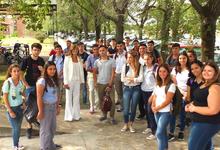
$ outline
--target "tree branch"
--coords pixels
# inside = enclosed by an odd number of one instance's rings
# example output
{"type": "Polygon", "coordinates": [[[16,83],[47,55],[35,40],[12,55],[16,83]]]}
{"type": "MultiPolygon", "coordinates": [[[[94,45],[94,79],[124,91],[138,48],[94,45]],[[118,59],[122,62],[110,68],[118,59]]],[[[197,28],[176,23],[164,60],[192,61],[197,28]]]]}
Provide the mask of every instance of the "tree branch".
{"type": "Polygon", "coordinates": [[[199,0],[189,0],[191,3],[193,7],[200,15],[204,15],[203,9],[202,5],[197,1],[199,0]]]}

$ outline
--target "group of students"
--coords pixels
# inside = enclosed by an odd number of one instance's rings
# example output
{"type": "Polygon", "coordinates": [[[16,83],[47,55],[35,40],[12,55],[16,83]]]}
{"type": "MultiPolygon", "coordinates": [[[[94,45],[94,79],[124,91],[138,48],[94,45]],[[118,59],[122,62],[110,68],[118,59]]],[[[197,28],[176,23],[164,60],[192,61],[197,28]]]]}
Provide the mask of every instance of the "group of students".
{"type": "MultiPolygon", "coordinates": [[[[85,51],[83,43],[73,44],[67,40],[67,48],[63,51],[60,45],[56,43],[54,51],[56,52],[49,57],[49,61],[45,64],[44,60],[39,56],[42,46],[37,43],[32,44],[32,55],[24,59],[20,66],[13,63],[8,69],[7,77],[2,88],[4,100],[8,111],[7,116],[12,127],[13,141],[13,148],[17,150],[24,148],[19,143],[20,129],[23,116],[22,112],[25,107],[25,96],[28,101],[28,96],[30,92],[36,90],[37,96],[37,103],[39,111],[37,117],[40,121],[40,149],[44,150],[49,149],[55,149],[61,146],[53,143],[53,139],[56,128],[56,115],[59,113],[62,102],[63,89],[65,89],[65,108],[64,121],[80,120],[80,87],[83,88],[83,103],[86,104],[88,97],[90,102],[90,113],[92,114],[103,105],[103,97],[106,91],[109,91],[112,102],[110,113],[110,122],[116,125],[115,114],[116,104],[120,104],[120,109],[123,113],[124,124],[120,132],[130,131],[132,133],[136,132],[134,125],[137,106],[139,105],[140,114],[138,119],[146,115],[147,125],[147,129],[143,132],[150,135],[146,139],[158,139],[158,150],[164,150],[168,149],[168,142],[175,138],[174,133],[176,126],[176,117],[179,116],[179,124],[180,130],[178,134],[178,139],[183,140],[187,113],[185,112],[190,112],[191,126],[188,144],[188,150],[204,150],[213,148],[212,138],[220,129],[220,102],[219,67],[213,62],[208,62],[204,64],[197,60],[195,53],[191,51],[179,53],[180,47],[177,43],[173,44],[171,50],[170,55],[164,64],[158,51],[154,49],[154,42],[150,41],[146,44],[140,44],[136,39],[132,48],[129,44],[128,38],[124,42],[117,42],[113,39],[110,47],[94,44],[90,55],[85,51]],[[167,128],[169,125],[169,134],[167,134],[167,128]],[[117,94],[117,101],[115,101],[115,94],[117,94]],[[87,97],[87,85],[89,92],[87,97]]],[[[106,121],[108,112],[103,111],[99,121],[106,121]]],[[[29,138],[31,138],[32,127],[30,123],[27,132],[29,138]]]]}

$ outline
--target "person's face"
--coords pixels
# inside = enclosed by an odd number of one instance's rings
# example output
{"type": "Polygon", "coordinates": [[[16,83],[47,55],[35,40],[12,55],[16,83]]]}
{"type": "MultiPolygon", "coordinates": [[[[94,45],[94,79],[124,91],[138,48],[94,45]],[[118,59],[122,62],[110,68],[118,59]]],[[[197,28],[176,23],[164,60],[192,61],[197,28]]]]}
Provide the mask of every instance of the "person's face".
{"type": "Polygon", "coordinates": [[[193,54],[191,53],[187,53],[188,57],[189,57],[189,61],[192,62],[196,59],[195,58],[193,54]]]}
{"type": "Polygon", "coordinates": [[[140,55],[144,55],[146,52],[146,47],[144,46],[140,46],[139,49],[139,53],[140,55]]]}
{"type": "Polygon", "coordinates": [[[98,47],[93,47],[93,49],[92,50],[94,55],[98,55],[99,52],[98,47]]]}
{"type": "Polygon", "coordinates": [[[100,49],[99,47],[99,54],[102,58],[103,57],[107,56],[107,49],[105,47],[101,47],[100,49]]]}
{"type": "Polygon", "coordinates": [[[135,48],[139,47],[139,43],[138,42],[134,42],[133,44],[135,48]]]}
{"type": "Polygon", "coordinates": [[[148,52],[152,52],[154,48],[154,45],[152,43],[148,43],[147,48],[148,46],[148,52]]]}
{"type": "Polygon", "coordinates": [[[166,68],[162,67],[160,67],[159,72],[159,77],[163,80],[165,80],[166,79],[168,75],[168,70],[167,72],[166,68]]]}
{"type": "Polygon", "coordinates": [[[206,80],[212,80],[214,78],[215,74],[215,69],[212,67],[208,65],[206,65],[203,70],[202,73],[203,78],[206,80]]]}
{"type": "Polygon", "coordinates": [[[80,45],[78,45],[79,53],[83,53],[84,51],[84,44],[80,45]]]}
{"type": "Polygon", "coordinates": [[[125,39],[126,46],[127,45],[131,44],[130,43],[130,39],[125,39]]]}
{"type": "Polygon", "coordinates": [[[186,65],[187,61],[187,57],[184,55],[180,55],[179,58],[179,62],[181,66],[184,65],[186,65]]]}
{"type": "Polygon", "coordinates": [[[172,50],[172,54],[175,55],[179,55],[179,47],[173,47],[172,50]]]}
{"type": "Polygon", "coordinates": [[[78,54],[78,50],[79,49],[75,48],[70,50],[72,55],[77,55],[78,54]]]}
{"type": "Polygon", "coordinates": [[[202,72],[202,68],[197,64],[196,65],[195,63],[191,65],[191,70],[192,74],[196,77],[200,76],[202,72]]]}
{"type": "Polygon", "coordinates": [[[56,71],[56,66],[54,65],[50,65],[47,69],[47,73],[49,77],[53,77],[55,75],[56,71]]]}
{"type": "Polygon", "coordinates": [[[67,47],[70,47],[71,46],[71,42],[69,41],[67,41],[66,45],[67,43],[67,47]]]}
{"type": "Polygon", "coordinates": [[[144,56],[144,61],[147,66],[150,65],[152,65],[153,59],[153,58],[147,55],[144,56]]]}
{"type": "Polygon", "coordinates": [[[130,54],[128,54],[127,57],[127,61],[130,65],[134,60],[134,59],[132,55],[130,54]]]}
{"type": "Polygon", "coordinates": [[[56,49],[55,47],[56,54],[60,55],[62,53],[62,49],[58,47],[56,49]]]}
{"type": "Polygon", "coordinates": [[[124,49],[123,44],[117,44],[116,49],[117,47],[118,52],[121,53],[123,52],[123,47],[124,49]]]}
{"type": "Polygon", "coordinates": [[[111,44],[111,46],[115,47],[116,45],[116,41],[114,40],[112,40],[110,44],[111,44]]]}
{"type": "Polygon", "coordinates": [[[18,79],[20,74],[20,68],[16,67],[12,68],[12,69],[10,73],[12,78],[14,79],[18,79]]]}
{"type": "Polygon", "coordinates": [[[33,47],[32,52],[32,54],[34,57],[38,57],[41,51],[41,50],[35,47],[33,47]]]}

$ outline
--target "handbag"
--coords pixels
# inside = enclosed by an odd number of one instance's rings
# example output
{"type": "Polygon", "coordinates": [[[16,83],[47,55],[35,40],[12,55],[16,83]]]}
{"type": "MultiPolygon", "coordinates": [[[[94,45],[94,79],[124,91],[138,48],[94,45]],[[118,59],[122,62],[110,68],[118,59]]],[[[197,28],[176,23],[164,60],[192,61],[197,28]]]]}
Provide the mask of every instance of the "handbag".
{"type": "Polygon", "coordinates": [[[102,104],[101,109],[103,112],[107,112],[111,110],[112,105],[112,101],[110,95],[110,90],[107,89],[110,87],[107,87],[105,91],[105,94],[102,99],[102,104]]]}

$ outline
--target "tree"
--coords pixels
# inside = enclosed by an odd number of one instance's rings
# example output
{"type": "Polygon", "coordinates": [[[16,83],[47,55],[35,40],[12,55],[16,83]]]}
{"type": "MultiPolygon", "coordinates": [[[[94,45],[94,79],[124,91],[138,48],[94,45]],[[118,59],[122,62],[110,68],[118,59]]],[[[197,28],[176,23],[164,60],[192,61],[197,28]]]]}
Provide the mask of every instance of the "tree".
{"type": "Polygon", "coordinates": [[[200,15],[201,23],[201,30],[202,48],[202,61],[213,60],[214,60],[214,52],[215,42],[216,26],[217,20],[220,15],[220,1],[218,0],[209,0],[201,2],[200,2],[197,0],[190,0],[191,3],[193,7],[198,13],[200,15]]]}
{"type": "Polygon", "coordinates": [[[152,8],[156,8],[155,7],[156,0],[149,0],[145,1],[141,0],[134,0],[136,1],[132,1],[132,3],[130,5],[128,12],[129,17],[135,22],[137,27],[138,27],[139,39],[142,39],[143,34],[143,30],[146,20],[147,22],[149,10],[152,8]]]}

